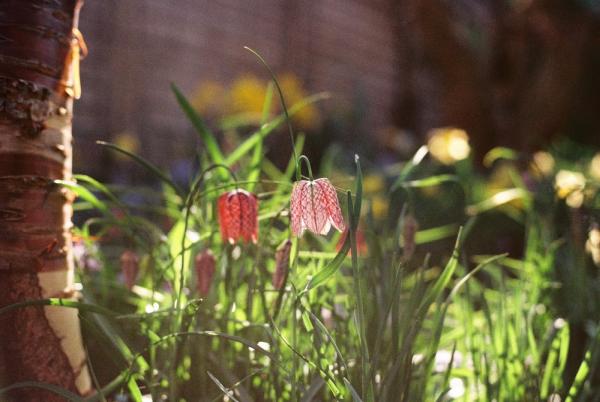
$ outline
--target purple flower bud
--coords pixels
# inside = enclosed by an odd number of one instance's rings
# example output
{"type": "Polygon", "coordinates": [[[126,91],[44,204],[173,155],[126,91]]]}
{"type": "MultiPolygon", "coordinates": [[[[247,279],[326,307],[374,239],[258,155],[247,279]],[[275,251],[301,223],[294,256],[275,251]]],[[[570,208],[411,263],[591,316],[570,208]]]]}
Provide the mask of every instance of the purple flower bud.
{"type": "Polygon", "coordinates": [[[290,255],[292,243],[288,238],[276,251],[275,256],[275,270],[272,277],[272,284],[274,288],[278,290],[282,288],[285,282],[288,273],[290,260],[290,255]]]}
{"type": "Polygon", "coordinates": [[[195,266],[197,281],[197,290],[200,295],[204,297],[209,294],[213,276],[214,276],[215,268],[216,261],[214,256],[211,251],[207,249],[202,252],[195,257],[195,266]]]}

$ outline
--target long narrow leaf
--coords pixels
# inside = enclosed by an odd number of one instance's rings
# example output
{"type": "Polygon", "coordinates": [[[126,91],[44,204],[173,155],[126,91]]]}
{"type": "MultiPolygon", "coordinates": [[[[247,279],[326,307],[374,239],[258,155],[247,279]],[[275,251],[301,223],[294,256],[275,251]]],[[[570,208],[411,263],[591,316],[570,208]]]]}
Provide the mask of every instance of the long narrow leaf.
{"type": "Polygon", "coordinates": [[[176,85],[172,82],[171,87],[178,103],[196,130],[202,140],[213,163],[218,164],[225,164],[225,158],[218,145],[216,138],[206,125],[200,116],[192,106],[176,85]]]}

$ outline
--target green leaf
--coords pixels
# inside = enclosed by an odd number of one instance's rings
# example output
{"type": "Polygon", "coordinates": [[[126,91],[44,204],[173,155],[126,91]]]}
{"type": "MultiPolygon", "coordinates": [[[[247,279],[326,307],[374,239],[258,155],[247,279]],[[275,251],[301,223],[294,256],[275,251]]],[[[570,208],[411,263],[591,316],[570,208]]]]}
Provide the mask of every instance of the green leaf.
{"type": "Polygon", "coordinates": [[[416,152],[412,159],[405,164],[399,174],[396,180],[393,184],[390,190],[392,192],[402,187],[402,185],[406,180],[420,164],[429,151],[428,150],[427,146],[423,145],[416,152]]]}
{"type": "Polygon", "coordinates": [[[437,175],[428,177],[423,179],[408,181],[401,184],[404,187],[421,188],[435,186],[448,182],[459,182],[457,175],[446,174],[437,175]]]}
{"type": "Polygon", "coordinates": [[[311,277],[302,293],[304,293],[319,286],[329,279],[333,275],[335,274],[343,262],[347,254],[350,249],[350,240],[348,236],[344,242],[342,247],[334,259],[327,264],[326,266],[315,275],[311,277]]]}
{"type": "Polygon", "coordinates": [[[448,284],[458,265],[458,255],[462,240],[461,233],[462,235],[462,227],[458,233],[456,242],[450,259],[439,277],[431,288],[427,291],[423,300],[418,310],[420,314],[425,314],[431,305],[441,294],[448,284]]]}
{"type": "MultiPolygon", "coordinates": [[[[170,84],[177,101],[184,112],[201,138],[212,161],[216,164],[226,164],[224,156],[219,147],[214,135],[205,124],[203,120],[174,83],[170,84]]],[[[219,173],[226,179],[227,177],[224,172],[219,173]]]]}
{"type": "Polygon", "coordinates": [[[496,208],[516,200],[522,199],[528,201],[530,197],[528,192],[520,188],[513,188],[501,191],[495,194],[491,197],[474,205],[468,206],[466,209],[467,214],[473,216],[496,208]]]}
{"type": "Polygon", "coordinates": [[[456,235],[460,228],[459,224],[449,224],[418,231],[415,235],[415,240],[416,244],[424,244],[432,242],[451,237],[456,235]]]}
{"type": "Polygon", "coordinates": [[[359,155],[355,154],[356,176],[355,199],[353,209],[354,207],[354,212],[353,221],[354,223],[353,230],[356,231],[360,218],[361,209],[362,205],[363,187],[363,178],[359,155]]]}
{"type": "Polygon", "coordinates": [[[93,193],[86,188],[74,182],[62,180],[54,180],[54,184],[60,185],[69,189],[73,191],[76,195],[80,197],[84,200],[88,202],[101,212],[105,214],[109,214],[109,209],[105,203],[97,198],[93,193]]]}
{"type": "Polygon", "coordinates": [[[484,157],[483,162],[484,167],[491,167],[493,163],[497,160],[501,159],[512,160],[518,160],[518,153],[510,148],[502,147],[495,147],[488,152],[484,157]]]}
{"type": "Polygon", "coordinates": [[[352,401],[355,402],[363,402],[358,393],[354,388],[350,382],[345,378],[343,380],[352,397],[352,401]]]}

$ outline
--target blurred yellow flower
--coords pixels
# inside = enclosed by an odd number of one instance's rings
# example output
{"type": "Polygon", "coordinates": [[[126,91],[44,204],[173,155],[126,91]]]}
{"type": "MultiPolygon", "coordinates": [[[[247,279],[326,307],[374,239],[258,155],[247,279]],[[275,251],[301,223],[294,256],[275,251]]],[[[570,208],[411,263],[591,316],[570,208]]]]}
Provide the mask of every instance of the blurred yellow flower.
{"type": "Polygon", "coordinates": [[[366,193],[374,193],[383,191],[385,186],[385,181],[383,177],[379,175],[374,174],[370,174],[363,178],[363,191],[366,193]]]}
{"type": "Polygon", "coordinates": [[[386,217],[388,212],[389,206],[388,200],[382,195],[377,195],[372,197],[371,202],[371,208],[374,218],[378,220],[382,219],[386,217]]]}
{"type": "Polygon", "coordinates": [[[590,162],[589,171],[590,176],[597,180],[600,180],[600,152],[597,152],[590,162]]]}
{"type": "MultiPolygon", "coordinates": [[[[140,146],[140,142],[137,136],[133,132],[125,130],[117,134],[113,137],[113,141],[115,145],[124,150],[135,154],[139,152],[140,146]]],[[[125,155],[121,153],[115,153],[115,157],[120,160],[126,160],[130,158],[125,155]]]]}
{"type": "Polygon", "coordinates": [[[448,165],[452,164],[460,160],[466,159],[470,153],[469,139],[467,133],[461,129],[450,127],[434,129],[429,131],[428,136],[429,137],[428,146],[429,150],[433,157],[442,163],[448,165]]]}
{"type": "Polygon", "coordinates": [[[227,107],[229,113],[251,113],[259,115],[262,111],[266,93],[266,83],[253,75],[244,75],[234,81],[229,92],[227,107]]]}
{"type": "Polygon", "coordinates": [[[583,173],[566,170],[561,170],[556,174],[555,181],[555,188],[558,197],[566,200],[567,205],[573,208],[578,208],[583,204],[584,198],[583,190],[585,187],[585,178],[583,173]]]}
{"type": "Polygon", "coordinates": [[[199,84],[190,97],[190,101],[193,107],[202,115],[216,114],[219,113],[222,107],[225,94],[225,90],[219,82],[209,80],[199,84]]]}
{"type": "MultiPolygon", "coordinates": [[[[303,87],[299,78],[292,73],[285,73],[280,76],[279,81],[282,91],[286,100],[287,106],[289,107],[305,98],[309,95],[303,87]]],[[[321,117],[317,107],[313,104],[309,104],[300,109],[293,117],[294,122],[303,129],[308,130],[317,130],[321,123],[321,117]]]]}
{"type": "Polygon", "coordinates": [[[550,153],[543,151],[539,151],[533,154],[533,159],[531,165],[531,169],[534,175],[538,177],[547,177],[551,175],[554,169],[555,165],[555,161],[553,157],[550,153]]]}
{"type": "MultiPolygon", "coordinates": [[[[198,85],[190,98],[191,104],[200,114],[210,116],[221,115],[242,114],[251,120],[258,122],[262,114],[267,90],[267,81],[250,74],[243,74],[233,81],[230,87],[226,88],[217,81],[209,80],[203,82],[198,85]]],[[[289,73],[280,75],[279,82],[286,101],[286,105],[290,107],[308,96],[300,80],[296,75],[289,73]]],[[[302,129],[309,130],[318,129],[321,123],[321,118],[318,108],[313,104],[308,104],[296,112],[292,118],[295,124],[302,129]]],[[[281,109],[276,91],[273,95],[270,113],[281,109]]]]}

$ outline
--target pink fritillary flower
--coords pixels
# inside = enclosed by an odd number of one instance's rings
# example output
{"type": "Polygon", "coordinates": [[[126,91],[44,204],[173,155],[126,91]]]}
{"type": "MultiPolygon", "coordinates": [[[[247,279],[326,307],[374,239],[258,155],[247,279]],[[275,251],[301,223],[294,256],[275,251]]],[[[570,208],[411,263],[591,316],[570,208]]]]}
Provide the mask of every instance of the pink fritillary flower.
{"type": "Polygon", "coordinates": [[[200,295],[204,297],[209,294],[213,276],[215,271],[215,266],[216,262],[214,256],[210,250],[206,250],[199,254],[195,258],[195,265],[197,284],[197,290],[200,295]]]}
{"type": "Polygon", "coordinates": [[[241,239],[246,243],[251,241],[257,244],[258,236],[258,208],[257,197],[253,194],[243,190],[236,189],[221,195],[218,200],[218,209],[220,228],[223,241],[228,241],[231,245],[241,239]]]}
{"type": "Polygon", "coordinates": [[[125,250],[120,257],[120,264],[123,277],[127,289],[131,290],[135,284],[137,277],[139,269],[139,257],[134,251],[130,250],[125,250]]]}
{"type": "Polygon", "coordinates": [[[315,233],[323,235],[327,234],[332,226],[339,231],[345,230],[345,225],[335,189],[328,179],[324,178],[314,180],[301,180],[295,183],[292,192],[290,204],[291,224],[292,233],[300,238],[306,229],[315,233]]]}

